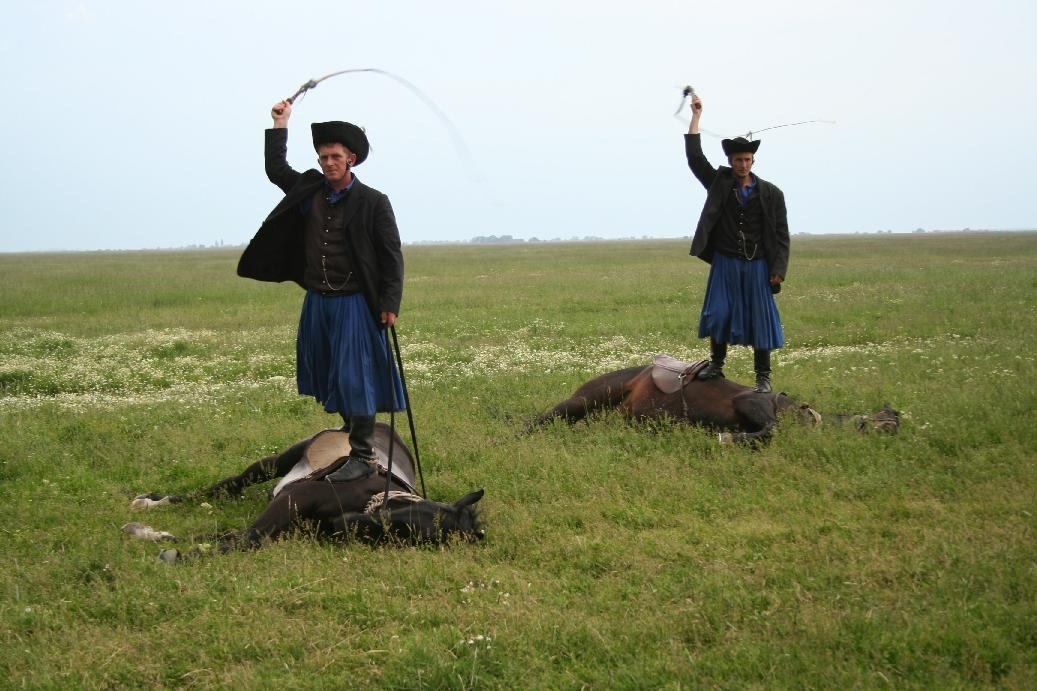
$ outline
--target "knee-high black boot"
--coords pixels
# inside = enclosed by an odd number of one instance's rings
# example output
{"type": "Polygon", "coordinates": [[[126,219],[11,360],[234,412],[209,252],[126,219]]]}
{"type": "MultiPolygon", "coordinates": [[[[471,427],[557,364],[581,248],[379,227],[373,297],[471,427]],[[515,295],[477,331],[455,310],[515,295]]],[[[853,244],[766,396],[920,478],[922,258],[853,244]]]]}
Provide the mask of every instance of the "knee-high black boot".
{"type": "Polygon", "coordinates": [[[705,380],[716,378],[724,376],[722,369],[726,358],[727,350],[727,343],[716,343],[711,337],[710,341],[711,355],[710,363],[698,373],[697,378],[705,380]]]}
{"type": "Polygon", "coordinates": [[[771,364],[770,351],[762,349],[754,349],[754,366],[756,377],[756,382],[755,391],[762,393],[768,393],[772,391],[771,378],[771,364]]]}
{"type": "Polygon", "coordinates": [[[350,456],[365,458],[374,458],[374,448],[375,416],[371,416],[350,416],[350,423],[349,438],[351,449],[350,456]]]}
{"type": "Polygon", "coordinates": [[[325,477],[328,482],[343,482],[366,478],[376,472],[376,466],[373,447],[374,440],[375,416],[350,416],[346,422],[348,427],[351,450],[347,459],[343,465],[325,477]]]}

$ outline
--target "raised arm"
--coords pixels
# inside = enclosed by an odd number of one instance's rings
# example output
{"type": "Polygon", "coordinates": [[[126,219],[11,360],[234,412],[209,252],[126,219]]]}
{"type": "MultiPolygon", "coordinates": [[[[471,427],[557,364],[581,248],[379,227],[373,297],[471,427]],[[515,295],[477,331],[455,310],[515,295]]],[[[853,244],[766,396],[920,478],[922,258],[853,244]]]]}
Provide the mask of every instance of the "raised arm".
{"type": "Polygon", "coordinates": [[[287,161],[287,126],[292,110],[291,104],[286,101],[280,101],[271,108],[271,116],[273,120],[273,127],[265,131],[265,168],[268,179],[276,185],[286,193],[293,187],[301,174],[290,167],[287,161]]]}
{"type": "Polygon", "coordinates": [[[716,170],[709,162],[702,151],[699,123],[703,108],[701,100],[698,96],[694,95],[691,102],[692,115],[688,133],[685,137],[686,152],[689,168],[704,187],[708,189],[716,176],[716,170]]]}
{"type": "Polygon", "coordinates": [[[692,115],[688,134],[700,134],[699,123],[702,112],[702,103],[700,97],[692,92],[691,106],[692,115]]]}

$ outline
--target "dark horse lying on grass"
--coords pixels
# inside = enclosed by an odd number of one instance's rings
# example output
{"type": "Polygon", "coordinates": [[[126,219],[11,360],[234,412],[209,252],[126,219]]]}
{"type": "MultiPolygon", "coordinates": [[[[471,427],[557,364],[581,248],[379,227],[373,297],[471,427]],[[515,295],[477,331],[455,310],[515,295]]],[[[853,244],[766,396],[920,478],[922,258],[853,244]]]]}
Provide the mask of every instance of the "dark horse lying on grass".
{"type": "Polygon", "coordinates": [[[530,427],[536,427],[559,418],[574,423],[599,410],[617,409],[630,418],[645,419],[668,417],[720,430],[720,442],[758,442],[769,438],[782,415],[789,413],[803,421],[818,424],[830,418],[840,422],[851,420],[860,431],[874,429],[895,433],[899,427],[899,413],[887,405],[872,415],[822,415],[808,406],[798,404],[783,393],[761,393],[725,378],[702,380],[696,378],[697,373],[707,362],[685,363],[665,355],[655,357],[652,365],[627,368],[600,376],[584,384],[568,398],[534,420],[530,427]]]}
{"type": "MultiPolygon", "coordinates": [[[[204,490],[186,497],[152,494],[137,496],[130,506],[141,509],[192,500],[239,495],[246,486],[276,478],[282,479],[273,489],[271,501],[255,522],[243,531],[216,536],[217,550],[222,553],[235,548],[257,548],[266,539],[276,538],[293,527],[310,525],[321,535],[359,538],[374,542],[393,538],[420,542],[441,543],[454,536],[467,540],[481,539],[484,535],[474,506],[483,496],[483,490],[472,492],[452,504],[429,501],[416,494],[413,458],[402,439],[384,423],[378,423],[375,434],[375,450],[380,471],[366,478],[347,482],[328,482],[324,478],[342,464],[349,452],[348,433],[340,430],[326,430],[295,444],[281,453],[268,456],[251,465],[238,475],[227,478],[204,490]],[[393,452],[388,501],[385,496],[389,448],[393,452]]],[[[177,540],[174,536],[137,523],[128,523],[122,530],[136,537],[153,540],[177,540]]],[[[175,549],[163,550],[159,557],[170,562],[204,551],[197,547],[185,556],[175,549]]]]}

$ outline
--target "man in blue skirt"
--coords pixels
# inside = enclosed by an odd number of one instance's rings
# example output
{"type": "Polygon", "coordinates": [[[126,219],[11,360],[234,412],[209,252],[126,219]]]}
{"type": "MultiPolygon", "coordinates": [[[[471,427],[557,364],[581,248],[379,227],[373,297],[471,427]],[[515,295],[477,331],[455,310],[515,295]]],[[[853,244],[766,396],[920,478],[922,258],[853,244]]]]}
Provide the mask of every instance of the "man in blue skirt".
{"type": "Polygon", "coordinates": [[[786,275],[789,252],[789,235],[784,195],[778,187],[754,175],[751,170],[760,141],[750,141],[742,137],[722,140],[722,147],[730,165],[714,169],[702,152],[699,125],[702,109],[701,98],[693,95],[691,125],[684,141],[688,163],[695,176],[708,191],[689,253],[711,264],[699,328],[699,338],[710,338],[711,362],[697,375],[702,379],[722,377],[728,344],[753,346],[757,392],[772,391],[770,351],[784,345],[783,330],[773,295],[779,292],[786,275]]]}
{"type": "Polygon", "coordinates": [[[311,130],[320,170],[295,171],[287,162],[287,127],[292,105],[282,100],[271,109],[274,126],[265,132],[265,162],[267,177],[286,194],[264,222],[238,262],[238,275],[265,281],[294,281],[306,290],[296,339],[298,393],[313,396],[328,412],[340,414],[349,433],[350,455],[346,462],[326,479],[333,482],[360,479],[375,473],[373,441],[376,413],[405,410],[407,404],[386,337],[386,329],[395,323],[402,299],[403,259],[394,213],[386,195],[361,183],[351,171],[367,158],[370,148],[365,131],[351,123],[336,121],[312,124],[311,130]]]}

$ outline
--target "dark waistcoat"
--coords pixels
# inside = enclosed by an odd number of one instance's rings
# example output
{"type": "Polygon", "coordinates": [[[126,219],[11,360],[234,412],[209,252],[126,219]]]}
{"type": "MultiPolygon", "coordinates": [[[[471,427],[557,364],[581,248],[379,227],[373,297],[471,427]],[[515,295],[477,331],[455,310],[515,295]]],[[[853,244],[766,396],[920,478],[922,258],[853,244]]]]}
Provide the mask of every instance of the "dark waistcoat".
{"type": "Polygon", "coordinates": [[[755,188],[745,204],[738,202],[737,182],[724,199],[721,213],[715,230],[710,239],[713,251],[741,259],[750,260],[763,257],[760,246],[764,229],[764,217],[759,190],[755,188]]]}
{"type": "Polygon", "coordinates": [[[322,187],[313,195],[306,218],[305,235],[305,266],[303,274],[303,286],[326,295],[339,295],[357,293],[360,289],[344,226],[344,212],[348,193],[334,204],[330,203],[326,189],[322,187]]]}

